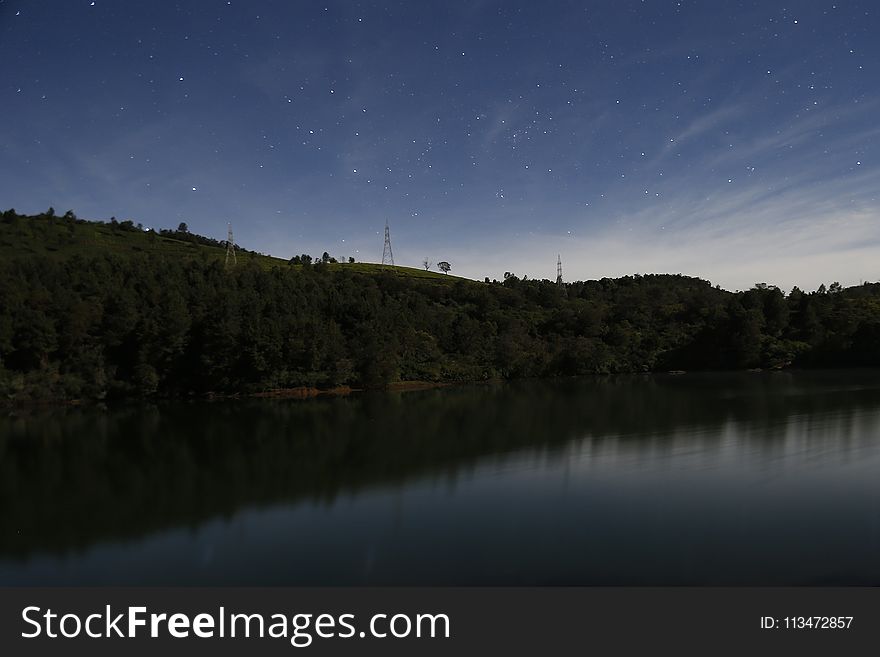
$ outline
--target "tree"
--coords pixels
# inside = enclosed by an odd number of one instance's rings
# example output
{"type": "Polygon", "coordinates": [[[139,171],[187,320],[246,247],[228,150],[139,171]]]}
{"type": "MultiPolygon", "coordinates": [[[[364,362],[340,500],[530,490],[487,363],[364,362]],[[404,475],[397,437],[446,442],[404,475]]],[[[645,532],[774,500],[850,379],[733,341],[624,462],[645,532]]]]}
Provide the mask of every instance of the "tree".
{"type": "Polygon", "coordinates": [[[432,265],[428,258],[425,258],[422,264],[427,272],[430,269],[432,265]]]}
{"type": "Polygon", "coordinates": [[[349,256],[348,261],[352,265],[355,261],[354,257],[350,257],[349,256]]]}
{"type": "Polygon", "coordinates": [[[188,227],[186,223],[187,222],[180,222],[179,227],[178,225],[177,231],[183,233],[188,233],[188,227]]]}
{"type": "Polygon", "coordinates": [[[325,251],[322,255],[321,261],[326,264],[331,260],[329,253],[325,251]]]}
{"type": "Polygon", "coordinates": [[[437,263],[437,267],[442,271],[447,274],[451,269],[451,264],[445,261],[440,261],[442,262],[437,263]]]}

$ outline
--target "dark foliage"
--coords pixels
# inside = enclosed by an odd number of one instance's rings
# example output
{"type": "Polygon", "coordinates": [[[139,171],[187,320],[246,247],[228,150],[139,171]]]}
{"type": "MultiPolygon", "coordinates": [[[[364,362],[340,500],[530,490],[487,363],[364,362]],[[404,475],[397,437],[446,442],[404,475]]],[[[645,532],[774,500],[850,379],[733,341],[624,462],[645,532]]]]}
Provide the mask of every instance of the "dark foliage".
{"type": "MultiPolygon", "coordinates": [[[[62,259],[34,253],[0,262],[0,393],[4,399],[50,398],[59,399],[250,392],[282,387],[351,385],[377,388],[398,380],[455,381],[673,370],[869,365],[880,365],[880,283],[845,289],[836,284],[809,294],[795,288],[789,295],[765,284],[741,293],[727,293],[702,280],[674,275],[651,275],[570,283],[519,279],[508,272],[503,282],[484,283],[450,278],[410,278],[378,269],[368,273],[330,266],[326,252],[316,266],[262,268],[251,261],[227,270],[219,260],[98,251],[62,259]]],[[[1,216],[6,223],[21,220],[11,210],[1,216]]],[[[74,216],[47,220],[78,222],[74,216]]],[[[186,239],[208,240],[186,232],[186,239]]]]}

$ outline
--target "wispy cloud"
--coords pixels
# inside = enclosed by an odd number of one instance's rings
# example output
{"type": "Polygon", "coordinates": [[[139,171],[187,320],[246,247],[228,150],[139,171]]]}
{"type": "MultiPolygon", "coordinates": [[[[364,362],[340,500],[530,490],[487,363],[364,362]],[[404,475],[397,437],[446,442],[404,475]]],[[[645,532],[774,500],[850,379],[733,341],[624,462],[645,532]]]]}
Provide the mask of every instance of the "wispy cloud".
{"type": "MultiPolygon", "coordinates": [[[[745,288],[761,280],[788,288],[797,285],[811,289],[835,279],[849,285],[880,278],[880,270],[874,265],[880,242],[880,164],[857,160],[852,149],[876,142],[880,130],[868,119],[876,108],[869,104],[856,107],[832,107],[777,130],[769,125],[732,152],[708,153],[690,158],[688,169],[667,168],[660,199],[645,198],[634,182],[609,193],[611,198],[603,208],[606,220],[584,224],[579,215],[569,213],[566,224],[580,227],[574,236],[558,231],[521,236],[497,242],[490,251],[484,244],[463,252],[462,261],[507,271],[513,268],[530,276],[551,278],[555,253],[563,251],[568,279],[652,272],[684,273],[708,278],[729,288],[745,288]],[[762,163],[756,171],[744,171],[731,181],[713,171],[750,161],[762,163]]],[[[691,140],[740,115],[743,108],[734,106],[693,121],[683,134],[691,140]]],[[[464,269],[475,278],[485,275],[484,270],[470,264],[464,269]]]]}

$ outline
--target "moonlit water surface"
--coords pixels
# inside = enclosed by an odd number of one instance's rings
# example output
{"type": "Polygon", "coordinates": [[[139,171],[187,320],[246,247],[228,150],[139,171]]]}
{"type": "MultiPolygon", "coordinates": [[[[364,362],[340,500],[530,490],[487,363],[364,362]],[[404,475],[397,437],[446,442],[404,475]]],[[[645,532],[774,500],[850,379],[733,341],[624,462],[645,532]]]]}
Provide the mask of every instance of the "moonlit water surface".
{"type": "Polygon", "coordinates": [[[0,420],[0,584],[189,584],[306,585],[357,584],[850,585],[880,584],[880,372],[865,370],[575,379],[447,388],[399,394],[372,394],[307,401],[246,401],[24,411],[0,420]]]}

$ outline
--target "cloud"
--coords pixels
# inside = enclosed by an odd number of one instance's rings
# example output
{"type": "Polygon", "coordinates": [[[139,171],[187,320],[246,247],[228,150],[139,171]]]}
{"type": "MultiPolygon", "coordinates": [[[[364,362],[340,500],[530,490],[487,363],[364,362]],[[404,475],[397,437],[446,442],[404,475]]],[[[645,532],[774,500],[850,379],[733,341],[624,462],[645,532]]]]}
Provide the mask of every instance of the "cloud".
{"type": "MultiPolygon", "coordinates": [[[[450,259],[462,261],[457,273],[480,278],[486,275],[498,278],[506,271],[553,279],[556,253],[562,252],[567,280],[641,273],[683,273],[707,278],[729,289],[746,289],[760,280],[788,289],[795,285],[810,289],[838,280],[846,285],[880,279],[880,268],[875,266],[877,249],[880,245],[880,205],[876,202],[880,183],[880,164],[864,161],[857,165],[852,149],[876,139],[880,129],[865,121],[874,108],[868,106],[828,109],[833,116],[818,114],[780,131],[769,127],[745,144],[740,153],[721,156],[710,151],[691,158],[689,168],[667,168],[660,201],[640,193],[641,180],[609,191],[609,200],[596,211],[602,216],[586,222],[584,213],[556,207],[557,220],[549,223],[554,231],[476,240],[466,249],[458,249],[450,259]],[[737,165],[743,160],[764,162],[755,174],[743,173],[731,182],[714,168],[737,165]],[[813,139],[815,131],[832,124],[820,141],[813,139]],[[574,237],[560,230],[562,224],[576,227],[574,237]]],[[[734,108],[692,123],[686,134],[694,139],[740,111],[734,108]]]]}

